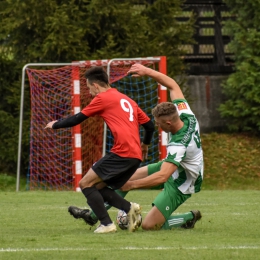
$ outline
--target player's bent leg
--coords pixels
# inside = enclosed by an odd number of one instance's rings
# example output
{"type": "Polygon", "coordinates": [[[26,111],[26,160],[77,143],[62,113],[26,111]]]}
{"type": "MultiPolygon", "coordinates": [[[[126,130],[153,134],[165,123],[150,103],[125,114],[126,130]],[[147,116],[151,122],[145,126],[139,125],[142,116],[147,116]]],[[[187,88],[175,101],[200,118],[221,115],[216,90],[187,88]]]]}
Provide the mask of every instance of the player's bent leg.
{"type": "Polygon", "coordinates": [[[98,183],[102,182],[102,179],[92,170],[94,169],[90,169],[87,173],[81,180],[79,184],[82,191],[87,200],[87,202],[94,212],[98,219],[102,225],[106,226],[112,223],[112,221],[104,205],[104,201],[102,196],[98,190],[95,186],[98,183]]]}
{"type": "MultiPolygon", "coordinates": [[[[85,209],[81,209],[74,206],[69,206],[68,211],[73,217],[78,219],[82,218],[85,222],[87,224],[91,226],[95,225],[97,223],[98,219],[96,215],[93,210],[85,209]]],[[[100,182],[100,177],[96,178],[94,171],[91,168],[88,173],[84,176],[80,184],[81,189],[84,189],[84,187],[89,186],[89,183],[97,182],[99,182],[95,185],[97,189],[101,189],[107,186],[104,182],[100,182]],[[92,170],[94,174],[94,176],[93,177],[92,170]]],[[[128,192],[124,192],[122,191],[118,190],[115,192],[123,198],[125,197],[128,192]]],[[[103,203],[106,209],[107,210],[112,207],[107,203],[103,203]]],[[[83,193],[87,191],[85,190],[84,190],[83,193]]]]}
{"type": "MultiPolygon", "coordinates": [[[[74,218],[78,219],[82,219],[86,222],[85,223],[91,226],[95,225],[98,221],[98,219],[94,212],[90,209],[82,209],[75,206],[71,206],[68,209],[68,211],[74,218]]],[[[115,192],[123,198],[127,195],[128,191],[125,192],[120,190],[116,190],[115,192]]],[[[112,207],[112,206],[105,202],[104,205],[107,211],[108,210],[112,207]]],[[[139,225],[140,226],[141,222],[139,225]]]]}
{"type": "Polygon", "coordinates": [[[100,190],[99,191],[103,198],[105,202],[106,202],[110,205],[118,209],[122,210],[126,212],[130,212],[129,211],[131,207],[131,203],[130,202],[126,200],[121,196],[113,190],[110,188],[106,187],[100,190]]]}
{"type": "Polygon", "coordinates": [[[145,218],[142,223],[142,229],[145,230],[157,230],[161,229],[161,227],[164,223],[165,222],[165,218],[161,212],[160,212],[156,206],[152,206],[154,207],[150,210],[145,218]]]}
{"type": "Polygon", "coordinates": [[[92,187],[97,185],[103,182],[101,178],[91,169],[89,169],[89,170],[80,181],[79,184],[79,185],[82,191],[85,188],[92,187]]]}
{"type": "Polygon", "coordinates": [[[192,219],[187,221],[186,223],[181,226],[181,228],[190,229],[194,228],[196,222],[200,220],[202,217],[202,215],[200,211],[198,210],[193,210],[190,212],[192,215],[192,219]]]}
{"type": "MultiPolygon", "coordinates": [[[[81,209],[77,207],[73,206],[68,207],[68,211],[74,218],[78,219],[82,219],[86,222],[85,223],[91,226],[95,225],[98,221],[98,219],[95,213],[90,209],[81,209]]],[[[116,190],[115,192],[123,198],[127,195],[128,191],[125,192],[120,190],[116,190]]],[[[107,211],[108,210],[113,207],[106,202],[105,202],[104,205],[107,211]]]]}
{"type": "Polygon", "coordinates": [[[186,224],[187,222],[192,220],[193,218],[193,214],[191,212],[187,212],[189,213],[179,214],[169,216],[165,222],[162,227],[163,230],[169,230],[173,228],[179,228],[186,224]]]}
{"type": "MultiPolygon", "coordinates": [[[[128,191],[115,190],[115,192],[123,198],[127,195],[128,191]]],[[[89,214],[92,220],[94,221],[98,221],[98,219],[96,215],[93,211],[94,210],[90,210],[89,214]]],[[[106,202],[104,203],[106,210],[109,210],[112,206],[110,205],[106,202]]]]}

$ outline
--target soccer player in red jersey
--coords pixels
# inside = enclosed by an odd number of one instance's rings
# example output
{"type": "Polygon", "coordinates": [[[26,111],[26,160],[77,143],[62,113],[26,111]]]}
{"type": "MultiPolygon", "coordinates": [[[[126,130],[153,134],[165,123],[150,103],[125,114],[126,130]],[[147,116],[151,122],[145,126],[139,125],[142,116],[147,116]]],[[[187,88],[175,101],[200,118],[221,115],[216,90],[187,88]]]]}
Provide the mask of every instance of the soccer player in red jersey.
{"type": "MultiPolygon", "coordinates": [[[[135,101],[110,86],[107,74],[102,67],[93,67],[86,71],[87,86],[92,96],[94,97],[90,104],[77,114],[60,121],[53,121],[48,123],[45,128],[51,128],[56,129],[75,126],[90,117],[97,115],[102,117],[111,131],[114,138],[114,144],[111,151],[93,165],[80,181],[79,185],[88,203],[100,222],[100,224],[94,232],[101,233],[116,232],[116,227],[109,215],[104,205],[104,201],[112,206],[125,211],[128,215],[130,221],[129,230],[133,231],[139,227],[139,214],[141,213],[140,204],[129,202],[117,194],[114,190],[121,188],[130,178],[138,168],[142,159],[147,158],[148,149],[154,130],[154,125],[150,119],[140,108],[135,101]],[[145,134],[142,143],[140,143],[139,129],[139,125],[143,126],[145,130],[145,134]]],[[[84,218],[82,211],[76,207],[71,206],[68,211],[76,218],[84,218]]]]}

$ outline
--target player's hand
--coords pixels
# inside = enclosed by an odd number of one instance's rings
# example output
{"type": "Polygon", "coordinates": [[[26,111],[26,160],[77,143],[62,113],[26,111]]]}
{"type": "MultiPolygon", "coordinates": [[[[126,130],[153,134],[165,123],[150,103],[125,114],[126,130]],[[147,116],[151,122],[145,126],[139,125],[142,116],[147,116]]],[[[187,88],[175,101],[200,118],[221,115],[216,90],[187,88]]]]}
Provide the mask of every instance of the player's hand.
{"type": "Polygon", "coordinates": [[[148,157],[148,145],[142,143],[141,145],[142,155],[143,160],[147,159],[148,157]]]}
{"type": "Polygon", "coordinates": [[[132,189],[133,189],[133,181],[129,181],[125,183],[120,189],[120,190],[124,191],[128,191],[132,189]]]}
{"type": "Polygon", "coordinates": [[[56,121],[52,121],[47,124],[44,129],[48,128],[52,128],[53,124],[59,120],[54,120],[56,121]]]}
{"type": "Polygon", "coordinates": [[[137,77],[146,75],[146,72],[148,68],[138,63],[137,63],[133,65],[132,65],[128,72],[127,73],[127,74],[131,74],[132,77],[137,77]]]}

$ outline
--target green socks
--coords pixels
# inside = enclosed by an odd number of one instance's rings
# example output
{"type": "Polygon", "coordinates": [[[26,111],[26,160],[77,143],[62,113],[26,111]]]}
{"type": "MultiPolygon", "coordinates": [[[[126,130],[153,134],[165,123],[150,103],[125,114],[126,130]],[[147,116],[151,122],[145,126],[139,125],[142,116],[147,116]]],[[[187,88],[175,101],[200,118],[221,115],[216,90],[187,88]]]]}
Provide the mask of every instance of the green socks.
{"type": "Polygon", "coordinates": [[[171,215],[166,221],[161,228],[161,229],[165,230],[169,230],[170,229],[179,227],[184,224],[188,221],[192,220],[194,217],[191,211],[187,213],[176,215],[171,215]]]}
{"type": "MultiPolygon", "coordinates": [[[[116,190],[115,192],[120,195],[120,196],[124,198],[127,194],[129,192],[127,191],[116,190]]],[[[93,220],[98,220],[97,217],[93,211],[91,211],[90,215],[93,220]]],[[[108,211],[111,207],[109,204],[105,203],[105,207],[108,211]]]]}

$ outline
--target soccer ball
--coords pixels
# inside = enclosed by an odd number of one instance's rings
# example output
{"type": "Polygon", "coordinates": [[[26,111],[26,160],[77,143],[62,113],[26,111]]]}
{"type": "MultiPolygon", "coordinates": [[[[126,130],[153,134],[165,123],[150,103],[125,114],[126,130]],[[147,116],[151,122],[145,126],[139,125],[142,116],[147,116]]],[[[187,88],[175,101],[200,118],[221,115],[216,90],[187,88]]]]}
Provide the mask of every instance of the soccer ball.
{"type": "Polygon", "coordinates": [[[122,211],[124,210],[119,210],[117,216],[116,221],[120,229],[124,230],[128,229],[128,225],[129,223],[126,212],[122,211]]]}
{"type": "MultiPolygon", "coordinates": [[[[116,218],[116,223],[118,224],[119,228],[123,230],[127,230],[128,229],[129,221],[127,217],[127,215],[125,211],[121,210],[119,210],[116,218]]],[[[142,217],[140,213],[139,216],[138,226],[139,228],[142,222],[142,217]]]]}

